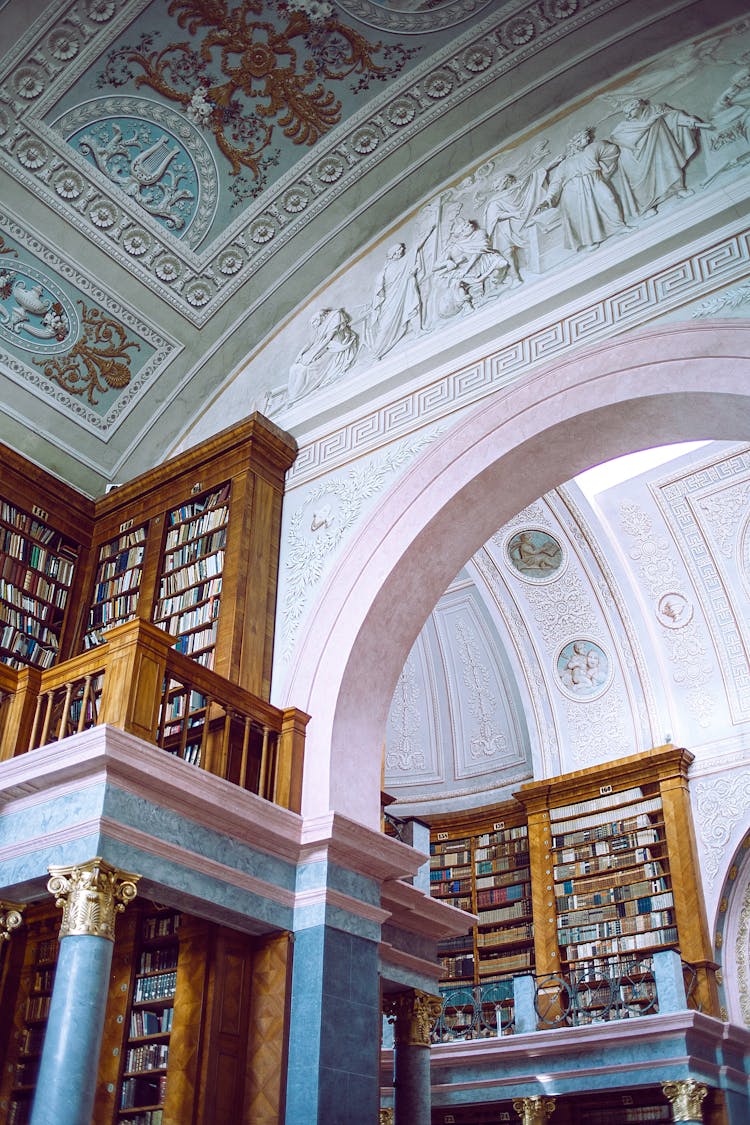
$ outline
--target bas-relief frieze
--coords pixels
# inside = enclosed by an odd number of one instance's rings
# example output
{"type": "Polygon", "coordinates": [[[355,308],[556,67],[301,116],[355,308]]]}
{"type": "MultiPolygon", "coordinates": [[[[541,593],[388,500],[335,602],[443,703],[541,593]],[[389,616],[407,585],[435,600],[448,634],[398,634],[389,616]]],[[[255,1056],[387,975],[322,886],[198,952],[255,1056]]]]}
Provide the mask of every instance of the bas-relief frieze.
{"type": "Polygon", "coordinates": [[[456,185],[425,204],[369,269],[375,276],[370,302],[318,308],[310,320],[303,344],[290,366],[287,386],[270,393],[264,406],[267,413],[279,412],[364,365],[375,366],[388,352],[489,304],[506,303],[517,287],[529,288],[567,262],[647,226],[656,215],[679,212],[686,200],[732,177],[750,162],[750,67],[735,73],[738,41],[750,47],[750,22],[744,20],[722,34],[696,42],[644,68],[636,78],[623,77],[616,85],[592,94],[584,110],[579,109],[548,133],[537,131],[531,140],[492,156],[456,185]]]}
{"type": "MultiPolygon", "coordinates": [[[[138,0],[123,8],[103,0],[97,3],[70,3],[18,55],[0,91],[0,157],[20,180],[30,186],[196,324],[202,324],[253,273],[365,171],[454,106],[538,50],[624,0],[590,0],[584,5],[530,4],[507,19],[492,14],[480,24],[461,28],[457,40],[447,29],[460,12],[480,11],[476,5],[454,5],[451,18],[430,21],[431,56],[421,69],[410,72],[411,61],[422,53],[418,27],[406,40],[396,29],[389,42],[370,42],[344,21],[333,5],[290,0],[271,5],[264,0],[256,21],[233,21],[221,10],[201,9],[190,22],[195,39],[206,39],[200,55],[175,22],[170,37],[162,26],[143,42],[119,44],[101,69],[100,84],[114,94],[125,83],[148,88],[149,97],[183,115],[185,121],[201,129],[230,171],[224,194],[241,212],[200,256],[193,254],[142,206],[155,201],[152,192],[137,190],[129,202],[111,192],[111,178],[106,171],[91,175],[91,166],[40,119],[52,116],[75,80],[107,53],[134,15],[149,6],[138,0]],[[123,253],[121,235],[143,226],[154,240],[142,255],[123,253]],[[84,190],[72,201],[54,190],[53,182],[75,183],[83,176],[84,190]],[[239,66],[223,70],[221,46],[229,41],[238,47],[239,66]],[[263,91],[253,114],[241,112],[249,91],[263,91]],[[388,89],[363,100],[362,91],[388,77],[388,89]],[[229,277],[220,267],[231,246],[237,272],[229,277]],[[114,223],[103,232],[93,220],[109,208],[114,223]],[[18,158],[29,139],[36,153],[30,167],[18,158]],[[299,51],[306,61],[298,75],[293,73],[299,51]],[[349,78],[345,95],[333,87],[349,78]],[[294,167],[283,155],[294,148],[294,167]]],[[[179,0],[168,11],[185,26],[187,5],[179,0]]],[[[162,187],[171,192],[168,176],[162,187]]]]}
{"type": "MultiPolygon", "coordinates": [[[[717,462],[704,464],[689,472],[676,475],[652,487],[657,502],[681,552],[720,660],[731,718],[734,723],[746,722],[750,716],[750,636],[746,624],[750,610],[747,577],[741,578],[742,556],[741,538],[746,524],[750,489],[750,451],[745,447],[717,462]]],[[[674,625],[685,619],[686,630],[692,628],[686,605],[674,625]]]]}
{"type": "Polygon", "coordinates": [[[0,344],[5,370],[19,383],[97,433],[111,433],[127,409],[175,353],[177,347],[101,287],[92,284],[75,264],[67,262],[7,213],[0,217],[0,344]]]}
{"type": "Polygon", "coordinates": [[[388,720],[385,755],[385,777],[387,785],[400,786],[417,779],[421,782],[442,780],[438,763],[432,759],[434,748],[441,744],[433,735],[433,722],[431,714],[431,693],[420,689],[427,681],[425,656],[421,649],[422,639],[418,638],[414,648],[407,659],[394,693],[388,720]]]}
{"type": "Polygon", "coordinates": [[[742,769],[728,775],[696,780],[691,787],[691,796],[694,812],[703,877],[708,890],[715,890],[717,881],[726,865],[729,849],[735,847],[746,830],[750,803],[750,771],[742,769]]]}

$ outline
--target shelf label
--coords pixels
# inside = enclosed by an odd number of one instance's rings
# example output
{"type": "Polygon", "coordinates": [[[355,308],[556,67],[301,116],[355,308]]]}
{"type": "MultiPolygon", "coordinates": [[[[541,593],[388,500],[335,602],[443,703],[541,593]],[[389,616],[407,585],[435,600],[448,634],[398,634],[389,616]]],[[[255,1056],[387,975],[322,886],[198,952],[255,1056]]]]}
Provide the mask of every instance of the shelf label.
{"type": "Polygon", "coordinates": [[[195,494],[203,490],[203,486],[202,482],[196,482],[191,489],[191,494],[195,494]]]}
{"type": "Polygon", "coordinates": [[[449,832],[437,832],[436,835],[436,839],[440,841],[449,839],[449,832]]]}
{"type": "Polygon", "coordinates": [[[37,505],[32,505],[32,514],[38,518],[44,520],[48,519],[48,512],[44,509],[37,505]]]}
{"type": "Polygon", "coordinates": [[[501,830],[505,828],[505,821],[498,821],[493,824],[493,830],[501,830]]]}
{"type": "Polygon", "coordinates": [[[606,785],[600,786],[599,790],[600,796],[608,795],[612,794],[613,790],[611,783],[610,785],[606,785]]]}
{"type": "Polygon", "coordinates": [[[119,532],[123,533],[133,527],[134,519],[132,518],[123,522],[119,526],[119,532]]]}

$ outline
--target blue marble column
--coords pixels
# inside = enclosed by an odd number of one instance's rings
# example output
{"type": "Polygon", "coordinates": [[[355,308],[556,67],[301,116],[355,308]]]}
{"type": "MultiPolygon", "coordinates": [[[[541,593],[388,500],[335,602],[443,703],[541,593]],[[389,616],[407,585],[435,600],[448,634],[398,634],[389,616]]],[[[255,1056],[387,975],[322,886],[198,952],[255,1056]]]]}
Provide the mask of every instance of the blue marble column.
{"type": "Polygon", "coordinates": [[[394,1061],[395,1125],[431,1125],[430,1044],[430,1030],[441,1009],[441,999],[416,989],[409,989],[384,998],[386,1013],[395,1020],[394,1031],[394,1061]]]}
{"type": "Polygon", "coordinates": [[[69,867],[51,867],[48,887],[63,910],[57,966],[31,1117],[31,1125],[90,1125],[92,1115],[113,948],[115,914],[135,896],[136,875],[116,871],[97,857],[86,863],[69,867]]]}
{"type": "Polygon", "coordinates": [[[350,1125],[354,1122],[377,1122],[379,1105],[379,1054],[381,1023],[377,941],[326,924],[296,930],[293,957],[286,1113],[286,1125],[350,1125]]]}

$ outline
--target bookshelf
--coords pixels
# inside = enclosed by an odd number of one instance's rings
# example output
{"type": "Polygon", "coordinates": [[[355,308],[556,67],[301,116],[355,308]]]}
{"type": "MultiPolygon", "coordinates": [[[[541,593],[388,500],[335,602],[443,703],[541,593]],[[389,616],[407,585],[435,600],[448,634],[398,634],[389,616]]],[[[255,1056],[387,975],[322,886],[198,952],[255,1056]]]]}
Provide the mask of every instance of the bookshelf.
{"type": "Polygon", "coordinates": [[[158,599],[154,610],[153,623],[177,637],[176,647],[181,653],[191,656],[206,667],[212,668],[217,633],[229,515],[230,483],[225,481],[220,487],[175,508],[167,513],[167,530],[161,566],[158,599]]]}
{"type": "Polygon", "coordinates": [[[24,927],[27,931],[22,963],[18,974],[14,1023],[9,1040],[6,1072],[1,1085],[2,1100],[7,1106],[7,1125],[25,1125],[30,1120],[31,1108],[50,1005],[58,952],[57,932],[60,918],[47,916],[31,909],[25,918],[24,927]]]}
{"type": "Polygon", "coordinates": [[[527,824],[507,826],[505,820],[494,823],[492,831],[483,833],[478,837],[475,852],[478,965],[479,979],[483,981],[496,975],[529,970],[533,967],[533,926],[527,824]]]}
{"type": "Polygon", "coordinates": [[[140,525],[124,532],[116,538],[102,544],[98,550],[98,557],[83,646],[86,650],[101,643],[106,629],[133,619],[137,612],[147,529],[146,525],[140,525]]]}
{"type": "MultiPolygon", "coordinates": [[[[474,875],[473,838],[469,835],[456,837],[447,832],[437,832],[430,844],[430,888],[432,896],[461,909],[473,911],[475,898],[474,875]]],[[[475,972],[475,940],[472,932],[461,935],[440,944],[438,951],[443,968],[443,980],[473,983],[475,972]]]]}
{"type": "Polygon", "coordinates": [[[559,947],[562,964],[571,967],[583,960],[596,962],[624,954],[649,952],[677,945],[674,903],[664,829],[664,814],[658,783],[653,782],[625,789],[608,786],[611,790],[592,799],[550,808],[550,819],[559,947]]]}
{"type": "Polygon", "coordinates": [[[79,550],[78,545],[57,531],[33,511],[26,511],[7,501],[0,499],[0,659],[11,667],[20,668],[29,665],[44,668],[50,667],[58,655],[79,550]]]}
{"type": "Polygon", "coordinates": [[[141,917],[130,1006],[125,1020],[127,1037],[122,1050],[123,1064],[117,1096],[117,1125],[161,1125],[166,1091],[170,1043],[173,1024],[178,967],[180,914],[174,911],[156,909],[141,917]]]}

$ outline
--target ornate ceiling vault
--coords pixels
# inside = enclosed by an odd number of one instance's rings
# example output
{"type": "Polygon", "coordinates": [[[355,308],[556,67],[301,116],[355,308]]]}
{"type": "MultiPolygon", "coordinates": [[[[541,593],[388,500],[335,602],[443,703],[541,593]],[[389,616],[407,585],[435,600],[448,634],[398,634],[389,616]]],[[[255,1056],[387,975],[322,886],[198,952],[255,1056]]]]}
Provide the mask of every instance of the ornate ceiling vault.
{"type": "MultiPolygon", "coordinates": [[[[0,90],[0,170],[3,205],[0,221],[0,436],[93,495],[151,464],[200,418],[207,404],[253,349],[274,336],[322,284],[469,163],[629,60],[634,40],[654,51],[742,10],[741,2],[648,4],[645,0],[537,0],[527,2],[371,0],[55,0],[43,6],[12,0],[2,8],[4,55],[0,90]]],[[[259,379],[253,405],[262,404],[275,384],[259,379]]]]}

